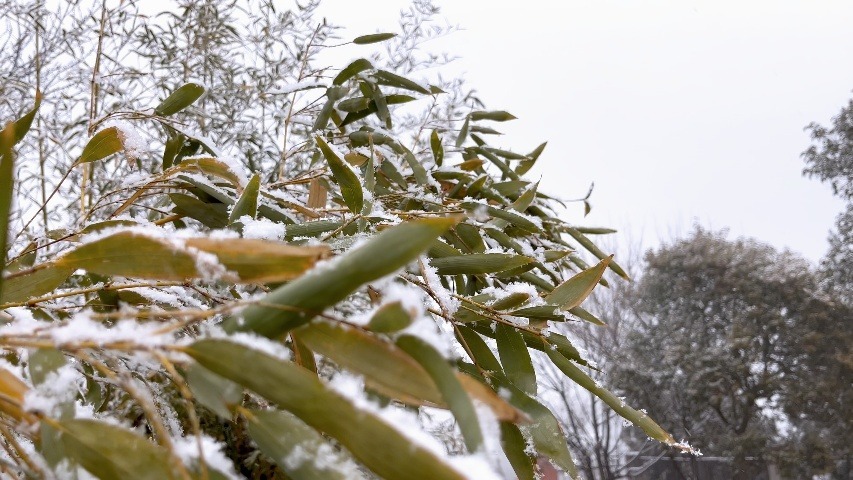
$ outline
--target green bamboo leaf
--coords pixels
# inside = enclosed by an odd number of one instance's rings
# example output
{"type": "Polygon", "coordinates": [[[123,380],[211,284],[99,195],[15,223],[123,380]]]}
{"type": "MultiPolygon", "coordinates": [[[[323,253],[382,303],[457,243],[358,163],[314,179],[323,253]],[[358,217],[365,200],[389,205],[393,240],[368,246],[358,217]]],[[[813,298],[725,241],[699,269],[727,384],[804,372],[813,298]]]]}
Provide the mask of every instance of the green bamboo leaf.
{"type": "Polygon", "coordinates": [[[387,99],[384,94],[378,86],[371,84],[370,86],[373,103],[376,107],[376,115],[384,124],[387,129],[392,128],[392,121],[388,105],[387,99]]]}
{"type": "Polygon", "coordinates": [[[469,128],[470,116],[466,116],[466,117],[460,130],[455,143],[456,147],[461,147],[465,141],[467,137],[469,132],[469,128]]]}
{"type": "Polygon", "coordinates": [[[537,195],[538,181],[524,191],[518,198],[511,206],[512,209],[521,213],[525,212],[535,199],[537,195]]]}
{"type": "Polygon", "coordinates": [[[416,82],[388,71],[382,70],[377,70],[373,75],[376,79],[377,83],[388,86],[414,91],[426,95],[430,94],[429,90],[416,82]]]}
{"type": "Polygon", "coordinates": [[[426,186],[428,182],[426,170],[422,164],[418,161],[412,152],[405,147],[403,147],[404,151],[404,158],[410,168],[412,168],[414,178],[419,186],[426,186]]]}
{"type": "Polygon", "coordinates": [[[383,277],[404,266],[426,250],[435,239],[457,222],[457,218],[430,218],[404,223],[384,231],[362,246],[352,250],[321,270],[315,270],[273,291],[258,304],[246,308],[242,313],[242,318],[232,318],[224,323],[227,331],[252,331],[268,337],[276,337],[311,320],[318,312],[341,301],[358,288],[365,284],[383,277]]]}
{"type": "Polygon", "coordinates": [[[364,478],[357,466],[345,451],[330,449],[327,441],[315,430],[290,413],[282,410],[249,410],[248,423],[248,432],[263,453],[272,459],[294,480],[343,480],[364,478]]]}
{"type": "Polygon", "coordinates": [[[163,480],[177,478],[170,465],[168,452],[163,448],[152,443],[147,439],[126,429],[114,425],[87,419],[76,419],[60,423],[61,441],[68,456],[92,474],[103,480],[163,480]]]}
{"type": "Polygon", "coordinates": [[[530,233],[538,233],[542,231],[537,225],[530,220],[516,213],[480,203],[474,202],[463,202],[460,206],[467,211],[475,213],[480,212],[484,210],[490,216],[504,220],[524,231],[530,233]]]}
{"type": "Polygon", "coordinates": [[[290,412],[311,427],[334,438],[352,453],[354,457],[380,477],[418,480],[463,479],[464,475],[451,467],[441,459],[408,439],[396,429],[368,411],[360,409],[348,399],[326,387],[314,374],[295,364],[277,359],[269,355],[225,340],[212,339],[197,341],[185,349],[185,353],[213,372],[247,387],[283,409],[290,412]]]}
{"type": "Polygon", "coordinates": [[[183,375],[193,395],[194,399],[224,419],[231,419],[234,408],[242,403],[243,397],[243,388],[235,383],[212,372],[196,363],[191,363],[183,375]]]}
{"type": "Polygon", "coordinates": [[[644,412],[636,410],[626,404],[623,400],[604,388],[585,373],[576,365],[558,352],[551,350],[545,351],[553,363],[570,379],[599,398],[615,412],[636,426],[641,428],[649,437],[671,446],[676,446],[677,442],[669,433],[664,430],[644,412]]]}
{"type": "Polygon", "coordinates": [[[66,364],[66,358],[59,350],[52,348],[39,348],[29,354],[27,367],[30,378],[34,385],[39,385],[45,382],[48,375],[66,364]]]}
{"type": "Polygon", "coordinates": [[[503,160],[493,153],[485,148],[479,146],[474,150],[487,159],[501,170],[504,176],[513,180],[519,180],[520,178],[516,172],[509,167],[508,161],[503,160]]]}
{"type": "Polygon", "coordinates": [[[517,174],[522,175],[526,174],[534,165],[543,151],[546,146],[547,146],[547,142],[544,142],[526,156],[528,158],[521,161],[515,170],[517,174]]]}
{"type": "Polygon", "coordinates": [[[363,97],[356,97],[347,99],[340,102],[337,106],[338,109],[345,112],[358,112],[369,109],[372,100],[370,98],[361,96],[363,97]]]}
{"type": "Polygon", "coordinates": [[[414,360],[398,347],[366,332],[332,325],[324,322],[313,322],[294,331],[300,340],[313,351],[333,361],[342,368],[364,375],[371,387],[389,398],[394,398],[413,405],[421,405],[429,403],[439,405],[443,403],[441,394],[426,371],[414,360]]]}
{"type": "Polygon", "coordinates": [[[609,228],[591,227],[573,227],[576,231],[585,235],[591,235],[610,234],[617,233],[617,230],[609,228]]]}
{"type": "Polygon", "coordinates": [[[373,68],[373,65],[368,60],[361,58],[352,62],[340,72],[333,80],[333,85],[341,85],[354,76],[363,71],[373,68]]]}
{"type": "Polygon", "coordinates": [[[479,334],[465,325],[460,325],[455,328],[456,332],[456,337],[465,348],[466,352],[473,356],[473,360],[479,368],[491,372],[503,372],[503,369],[492,351],[479,334]]]}
{"type": "MultiPolygon", "coordinates": [[[[591,253],[601,260],[610,257],[602,251],[584,235],[575,228],[567,228],[566,231],[571,236],[582,246],[591,253]]],[[[630,280],[630,278],[624,270],[612,260],[609,264],[609,266],[614,273],[626,279],[630,280]]]]}
{"type": "Polygon", "coordinates": [[[478,227],[467,223],[460,223],[454,230],[464,245],[471,253],[484,253],[486,249],[486,245],[478,227]]]}
{"type": "Polygon", "coordinates": [[[577,317],[596,325],[602,326],[606,326],[606,323],[601,320],[591,313],[579,306],[569,309],[569,313],[577,317]]]}
{"type": "Polygon", "coordinates": [[[400,302],[391,302],[377,309],[371,318],[367,326],[370,331],[380,333],[391,333],[399,331],[409,326],[412,322],[411,316],[405,309],[400,302]]]}
{"type": "Polygon", "coordinates": [[[433,130],[430,137],[430,145],[434,160],[434,161],[437,166],[441,166],[443,163],[444,155],[444,151],[441,140],[437,130],[433,130]]]}
{"type": "Polygon", "coordinates": [[[193,104],[196,101],[204,94],[205,89],[202,85],[195,83],[188,83],[183,85],[173,92],[154,109],[154,113],[161,116],[168,116],[178,112],[193,104]]]}
{"type": "Polygon", "coordinates": [[[547,456],[553,460],[555,464],[564,470],[574,479],[580,478],[570,452],[567,446],[565,435],[551,410],[523,392],[499,372],[491,376],[494,388],[501,389],[508,397],[509,402],[530,417],[530,423],[521,428],[528,434],[537,452],[547,456]]]}
{"type": "Polygon", "coordinates": [[[525,160],[529,158],[526,155],[520,154],[511,151],[484,146],[482,148],[491,153],[500,157],[510,160],[525,160]]]}
{"type": "MultiPolygon", "coordinates": [[[[378,114],[378,107],[371,94],[371,99],[367,109],[356,112],[349,112],[342,122],[338,125],[341,127],[348,125],[356,121],[364,118],[372,114],[378,114]]],[[[393,105],[407,103],[417,99],[416,98],[408,95],[396,94],[392,94],[383,97],[386,105],[393,105]]]]}
{"type": "Polygon", "coordinates": [[[449,406],[459,426],[467,448],[469,452],[473,453],[479,450],[483,442],[482,433],[473,403],[445,359],[431,346],[423,340],[417,337],[409,335],[404,335],[397,339],[397,345],[411,356],[424,368],[435,383],[449,406]]]}
{"type": "Polygon", "coordinates": [[[492,128],[485,126],[479,125],[475,125],[470,128],[472,133],[476,133],[494,135],[503,135],[502,133],[492,128]]]}
{"type": "Polygon", "coordinates": [[[254,219],[257,215],[258,199],[260,184],[260,177],[256,173],[247,184],[240,197],[232,209],[229,218],[229,223],[233,223],[243,216],[247,215],[254,219]]]}
{"type": "Polygon", "coordinates": [[[326,94],[327,100],[317,117],[313,126],[313,130],[321,130],[325,128],[334,113],[335,103],[342,98],[347,93],[347,89],[344,87],[334,85],[326,89],[326,94]]]}
{"type": "MultiPolygon", "coordinates": [[[[581,357],[579,352],[573,345],[570,340],[564,336],[553,332],[549,332],[546,345],[541,336],[525,330],[518,330],[528,347],[544,352],[548,349],[555,349],[566,357],[583,365],[587,365],[587,362],[581,357]]],[[[468,326],[481,335],[492,338],[496,338],[496,334],[490,325],[479,323],[469,323],[468,326]]]]}
{"type": "Polygon", "coordinates": [[[33,268],[14,273],[2,279],[3,284],[0,296],[0,302],[5,303],[20,302],[43,295],[56,289],[75,271],[76,267],[63,267],[49,262],[37,266],[33,268]]]}
{"type": "Polygon", "coordinates": [[[516,475],[519,480],[533,480],[536,478],[534,466],[534,459],[527,453],[528,447],[527,443],[521,432],[517,426],[509,422],[501,422],[500,427],[502,448],[516,475]]]}
{"type": "MultiPolygon", "coordinates": [[[[13,123],[9,123],[0,133],[0,264],[5,266],[8,253],[9,224],[14,192],[14,155],[12,148],[14,143],[15,127],[13,123]]],[[[0,268],[0,297],[4,294],[4,282],[2,272],[0,268]]]]}
{"type": "Polygon", "coordinates": [[[352,43],[360,45],[370,44],[375,43],[381,42],[392,38],[398,35],[394,33],[375,33],[377,34],[372,34],[360,36],[355,38],[352,43]]]}
{"type": "Polygon", "coordinates": [[[544,299],[547,303],[560,306],[564,310],[569,310],[581,304],[593,290],[598,283],[612,258],[612,256],[604,259],[593,267],[583,271],[572,277],[559,285],[549,294],[544,299]]]}
{"type": "Polygon", "coordinates": [[[475,111],[470,114],[470,118],[474,121],[485,120],[489,120],[501,122],[512,120],[518,118],[505,111],[475,111]]]}
{"type": "Polygon", "coordinates": [[[168,193],[170,199],[175,205],[172,211],[177,214],[192,218],[206,226],[214,229],[223,228],[228,225],[228,205],[221,203],[207,203],[193,196],[177,193],[168,193]]]}
{"type": "Polygon", "coordinates": [[[527,394],[535,396],[537,389],[535,370],[524,339],[516,329],[500,322],[496,327],[495,334],[500,359],[509,380],[527,394]]]}
{"type": "MultiPolygon", "coordinates": [[[[227,271],[236,273],[237,277],[231,279],[246,283],[262,283],[292,280],[311,268],[316,262],[330,254],[327,246],[292,246],[279,243],[253,239],[220,239],[192,238],[183,240],[185,248],[163,239],[141,235],[132,231],[122,231],[80,246],[59,258],[48,268],[71,269],[82,268],[92,273],[164,280],[181,280],[191,278],[206,278],[218,270],[220,275],[227,271]],[[206,265],[192,250],[210,254],[222,266],[206,265]]],[[[58,281],[59,276],[44,280],[58,281]]]]}
{"type": "Polygon", "coordinates": [[[14,135],[12,144],[9,148],[20,142],[23,139],[30,129],[33,121],[37,112],[40,107],[43,96],[39,90],[36,93],[34,107],[22,117],[14,121],[13,127],[14,135]]]}
{"type": "Polygon", "coordinates": [[[359,214],[362,210],[364,200],[362,186],[357,174],[344,162],[326,142],[322,137],[316,135],[315,139],[317,144],[327,161],[334,177],[340,187],[342,195],[346,205],[353,214],[359,214]]]}
{"type": "Polygon", "coordinates": [[[89,140],[76,163],[86,163],[102,159],[118,152],[123,151],[124,147],[117,127],[113,126],[100,130],[89,140]]]}
{"type": "Polygon", "coordinates": [[[430,264],[437,269],[437,274],[444,275],[471,274],[473,275],[500,272],[524,265],[534,261],[532,258],[520,255],[496,253],[483,253],[481,254],[468,254],[460,256],[434,258],[430,260],[430,264]]]}

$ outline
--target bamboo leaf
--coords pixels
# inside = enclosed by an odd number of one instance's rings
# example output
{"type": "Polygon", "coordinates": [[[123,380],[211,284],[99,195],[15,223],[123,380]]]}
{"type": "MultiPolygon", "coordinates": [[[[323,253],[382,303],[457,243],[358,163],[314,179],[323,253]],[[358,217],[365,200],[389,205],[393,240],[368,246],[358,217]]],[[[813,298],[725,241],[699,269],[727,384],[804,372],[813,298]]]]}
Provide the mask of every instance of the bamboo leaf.
{"type": "Polygon", "coordinates": [[[220,203],[208,203],[200,200],[193,196],[177,193],[168,193],[170,199],[175,205],[172,212],[192,218],[210,228],[225,228],[228,224],[228,208],[226,204],[220,203]]]}
{"type": "Polygon", "coordinates": [[[352,42],[355,44],[362,45],[376,43],[384,41],[392,38],[398,35],[394,33],[377,33],[356,37],[352,42]]]}
{"type": "Polygon", "coordinates": [[[501,122],[512,120],[518,118],[505,111],[475,111],[470,114],[470,118],[475,121],[484,120],[489,120],[501,122]]]}
{"type": "Polygon", "coordinates": [[[500,422],[501,442],[502,447],[518,479],[519,480],[533,480],[536,478],[533,459],[527,453],[528,448],[527,443],[518,427],[510,422],[500,422]]]}
{"type": "Polygon", "coordinates": [[[475,274],[483,274],[499,272],[525,265],[534,261],[532,258],[520,255],[496,253],[483,253],[481,254],[468,254],[460,256],[453,256],[431,259],[430,264],[437,269],[437,273],[441,275],[475,274]]]}
{"type": "Polygon", "coordinates": [[[14,121],[13,127],[14,135],[12,144],[8,146],[10,148],[21,141],[29,131],[36,114],[40,107],[43,96],[40,91],[36,92],[34,107],[22,117],[14,121]]]}
{"type": "MultiPolygon", "coordinates": [[[[565,230],[571,236],[588,251],[601,260],[609,257],[584,235],[574,228],[569,228],[565,230]]],[[[630,280],[630,278],[624,270],[612,260],[609,264],[609,266],[614,273],[626,279],[630,280]]]]}
{"type": "Polygon", "coordinates": [[[328,164],[337,183],[339,184],[344,201],[352,214],[359,214],[362,210],[364,201],[363,196],[362,186],[357,174],[348,166],[320,136],[316,136],[315,139],[328,164]]]}
{"type": "Polygon", "coordinates": [[[352,250],[321,270],[314,270],[272,292],[259,304],[248,307],[242,313],[242,319],[233,318],[226,321],[224,327],[229,331],[252,331],[268,337],[276,337],[311,320],[318,312],[341,301],[362,285],[383,277],[395,271],[414,259],[430,246],[433,241],[459,220],[455,218],[431,218],[404,223],[384,231],[362,246],[352,250]]]}
{"type": "Polygon", "coordinates": [[[558,352],[551,350],[545,351],[553,363],[570,379],[599,398],[615,412],[636,426],[641,428],[649,437],[671,446],[676,446],[677,442],[669,433],[664,430],[645,413],[634,409],[626,404],[623,400],[602,387],[584,372],[580,368],[558,352]]]}
{"type": "Polygon", "coordinates": [[[444,150],[442,144],[441,139],[438,134],[438,130],[433,130],[430,137],[430,145],[434,160],[434,161],[437,166],[441,166],[443,162],[444,156],[444,150]]]}
{"type": "Polygon", "coordinates": [[[442,396],[425,370],[414,360],[398,347],[363,331],[336,326],[323,322],[315,322],[294,331],[302,342],[313,351],[333,361],[341,367],[365,376],[371,387],[388,397],[397,399],[409,404],[416,405],[432,404],[439,405],[443,404],[442,396]]]}
{"type": "Polygon", "coordinates": [[[612,256],[604,259],[595,266],[581,272],[559,285],[549,294],[544,299],[547,303],[560,306],[562,310],[569,310],[581,304],[593,290],[598,283],[612,258],[612,256]]]}
{"type": "Polygon", "coordinates": [[[405,309],[400,302],[391,302],[379,308],[371,318],[367,326],[370,331],[381,333],[392,333],[403,329],[409,326],[412,322],[411,316],[405,309]]]}
{"type": "Polygon", "coordinates": [[[306,205],[308,208],[315,209],[325,208],[327,201],[327,195],[328,191],[318,178],[312,178],[309,184],[309,196],[306,205]]]}
{"type": "Polygon", "coordinates": [[[527,394],[535,396],[537,390],[536,375],[529,352],[522,336],[516,329],[500,322],[496,327],[495,334],[500,359],[509,380],[527,394]]]}
{"type": "Polygon", "coordinates": [[[280,410],[251,410],[248,419],[248,432],[263,453],[272,459],[294,480],[343,480],[364,478],[358,470],[356,464],[345,451],[331,449],[325,439],[316,431],[291,413],[280,410]]]}
{"type": "Polygon", "coordinates": [[[333,81],[333,85],[341,85],[349,79],[361,72],[365,70],[372,69],[373,65],[368,60],[361,58],[352,62],[337,75],[333,81]]]}
{"type": "Polygon", "coordinates": [[[468,451],[473,453],[480,449],[483,442],[483,438],[476,412],[470,398],[453,372],[441,354],[420,338],[409,335],[404,335],[397,339],[397,345],[405,351],[423,367],[435,383],[451,410],[461,430],[468,451]]]}
{"type": "MultiPolygon", "coordinates": [[[[8,253],[9,224],[14,193],[14,155],[12,148],[14,143],[15,127],[14,123],[9,123],[0,133],[0,265],[6,265],[6,260],[8,253]]],[[[4,295],[4,281],[2,277],[2,269],[0,269],[0,296],[4,295]]]]}
{"type": "Polygon", "coordinates": [[[196,363],[192,363],[185,372],[184,377],[193,395],[194,399],[224,419],[232,419],[232,410],[243,402],[243,388],[235,383],[212,372],[196,363]]]}
{"type": "Polygon", "coordinates": [[[469,128],[470,116],[466,116],[466,117],[460,130],[455,143],[456,147],[460,147],[465,141],[467,137],[469,132],[469,128]]]}
{"type": "Polygon", "coordinates": [[[2,295],[0,293],[0,302],[4,303],[21,302],[51,292],[62,284],[74,271],[75,267],[62,267],[52,263],[44,263],[33,268],[15,273],[3,279],[2,295]]]}
{"type": "Polygon", "coordinates": [[[0,365],[0,394],[5,400],[0,402],[0,412],[13,418],[18,421],[25,421],[28,423],[33,424],[38,421],[37,417],[23,410],[21,407],[24,403],[25,394],[31,389],[27,385],[16,376],[5,368],[0,365]]]}
{"type": "Polygon", "coordinates": [[[532,152],[527,155],[527,159],[521,161],[515,170],[517,174],[522,175],[526,174],[534,165],[543,151],[547,145],[547,141],[538,146],[532,152]]]}
{"type": "Polygon", "coordinates": [[[84,148],[76,163],[86,163],[96,161],[122,151],[124,147],[117,127],[113,126],[99,131],[92,137],[84,148]]]}
{"type": "Polygon", "coordinates": [[[370,412],[358,408],[348,399],[326,387],[314,374],[292,363],[279,360],[264,353],[224,340],[199,340],[185,349],[185,353],[213,372],[243,385],[294,415],[311,427],[334,438],[347,449],[363,464],[381,477],[418,480],[463,479],[464,475],[451,467],[441,459],[408,439],[396,429],[370,412]]]}
{"type": "Polygon", "coordinates": [[[93,420],[83,419],[76,419],[60,423],[61,438],[66,454],[95,476],[103,480],[160,480],[177,478],[169,465],[169,457],[165,449],[152,443],[144,437],[117,426],[93,420]]]}
{"type": "Polygon", "coordinates": [[[569,309],[569,311],[573,315],[584,320],[596,325],[603,326],[607,324],[586,310],[579,306],[569,309]]]}
{"type": "Polygon", "coordinates": [[[228,224],[233,223],[243,216],[247,215],[254,219],[257,215],[258,199],[260,184],[260,177],[256,173],[247,184],[238,200],[232,209],[229,217],[228,224]]]}
{"type": "Polygon", "coordinates": [[[66,364],[66,360],[64,355],[60,351],[53,348],[40,348],[31,352],[28,358],[28,371],[30,378],[34,385],[38,385],[43,384],[49,374],[66,364]]]}
{"type": "Polygon", "coordinates": [[[191,105],[201,97],[204,93],[205,89],[202,85],[195,83],[187,83],[178,88],[159,104],[154,110],[155,114],[162,116],[169,116],[182,110],[191,105]]]}
{"type": "Polygon", "coordinates": [[[388,86],[400,88],[417,92],[426,95],[430,94],[429,90],[416,82],[388,71],[382,70],[378,70],[372,75],[376,78],[377,83],[388,86]]]}

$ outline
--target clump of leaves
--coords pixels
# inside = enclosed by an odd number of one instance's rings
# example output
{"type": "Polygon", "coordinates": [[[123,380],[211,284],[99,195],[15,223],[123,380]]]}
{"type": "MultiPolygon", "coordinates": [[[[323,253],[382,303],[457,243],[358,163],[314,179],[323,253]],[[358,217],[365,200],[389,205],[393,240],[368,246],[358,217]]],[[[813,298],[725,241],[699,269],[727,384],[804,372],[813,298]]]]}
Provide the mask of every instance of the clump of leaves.
{"type": "MultiPolygon", "coordinates": [[[[490,146],[484,139],[492,123],[515,119],[503,111],[471,111],[457,130],[433,129],[427,147],[407,146],[393,133],[395,105],[442,94],[441,89],[417,82],[359,59],[344,67],[327,86],[298,162],[310,166],[292,177],[276,179],[225,157],[210,139],[181,128],[181,114],[205,95],[204,86],[189,82],[151,109],[107,115],[72,167],[126,158],[147,172],[127,179],[119,189],[101,192],[85,222],[11,251],[0,281],[0,342],[6,361],[0,369],[0,432],[5,446],[1,468],[13,475],[49,476],[82,468],[100,478],[227,478],[239,475],[287,478],[486,478],[490,475],[533,479],[538,454],[577,477],[569,450],[553,413],[537,399],[537,381],[531,355],[544,355],[565,374],[658,441],[676,444],[656,423],[596,384],[584,370],[588,365],[567,337],[552,331],[553,322],[601,321],[581,306],[608,268],[625,277],[620,267],[587,237],[600,231],[574,227],[556,215],[560,203],[523,177],[543,152],[544,144],[526,155],[490,146]],[[419,428],[411,410],[446,410],[456,421],[467,455],[451,456],[412,432],[419,428]],[[140,150],[139,131],[164,134],[162,156],[140,150]],[[599,260],[587,266],[578,254],[584,250],[599,260]]],[[[6,127],[0,140],[1,218],[8,219],[15,161],[14,146],[25,135],[39,105],[31,113],[6,127]]],[[[392,38],[381,34],[355,39],[366,45],[392,38]]]]}

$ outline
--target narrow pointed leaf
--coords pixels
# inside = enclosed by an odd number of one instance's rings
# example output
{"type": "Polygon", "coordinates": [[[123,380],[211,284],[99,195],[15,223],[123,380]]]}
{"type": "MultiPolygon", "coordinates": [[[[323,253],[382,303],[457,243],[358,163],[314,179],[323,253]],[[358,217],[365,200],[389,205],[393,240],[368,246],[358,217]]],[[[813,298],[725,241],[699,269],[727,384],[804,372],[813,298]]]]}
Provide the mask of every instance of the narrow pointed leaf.
{"type": "Polygon", "coordinates": [[[21,141],[23,139],[30,129],[33,121],[37,112],[40,107],[43,96],[38,90],[36,93],[34,107],[22,117],[16,120],[13,125],[14,135],[13,143],[8,147],[10,148],[21,141]]]}
{"type": "Polygon", "coordinates": [[[441,166],[443,163],[444,155],[444,151],[441,140],[437,130],[433,130],[430,137],[430,145],[434,160],[434,161],[437,166],[441,166]]]}
{"type": "Polygon", "coordinates": [[[3,279],[2,293],[0,293],[0,302],[4,303],[21,302],[51,292],[62,284],[74,271],[75,267],[62,267],[52,263],[45,263],[34,268],[17,272],[3,279]]]}
{"type": "Polygon", "coordinates": [[[227,205],[222,203],[208,203],[200,200],[194,196],[177,193],[171,193],[167,195],[175,205],[173,212],[196,220],[210,228],[225,228],[228,224],[228,218],[227,205]]]}
{"type": "MultiPolygon", "coordinates": [[[[12,148],[14,141],[15,128],[14,124],[10,123],[0,132],[0,264],[5,266],[8,253],[9,224],[14,193],[14,155],[12,148]]],[[[0,298],[2,298],[4,288],[4,282],[2,268],[0,268],[0,298]]]]}
{"type": "Polygon", "coordinates": [[[604,259],[595,266],[583,271],[572,277],[556,287],[552,292],[544,298],[547,303],[560,306],[564,310],[569,310],[581,304],[593,290],[598,283],[612,258],[612,256],[604,259]]]}
{"type": "Polygon", "coordinates": [[[524,175],[533,167],[546,146],[548,142],[544,142],[531,152],[527,155],[527,159],[521,161],[514,171],[520,175],[524,175]]]}
{"type": "MultiPolygon", "coordinates": [[[[574,228],[569,228],[565,230],[571,236],[588,251],[601,260],[609,257],[584,235],[574,228]]],[[[619,276],[627,279],[631,279],[628,275],[615,261],[611,261],[609,264],[610,269],[619,276]]]]}
{"type": "Polygon", "coordinates": [[[204,94],[205,89],[202,85],[195,83],[188,83],[183,85],[173,92],[154,109],[155,114],[162,116],[168,116],[178,112],[193,104],[196,101],[204,94]]]}
{"type": "Polygon", "coordinates": [[[277,359],[266,354],[225,340],[200,340],[186,348],[185,352],[205,367],[217,374],[241,384],[294,415],[311,427],[334,438],[352,453],[355,458],[381,477],[420,480],[463,479],[464,475],[450,466],[437,456],[409,440],[398,430],[368,411],[360,409],[348,399],[330,389],[311,372],[295,364],[277,359]]]}
{"type": "Polygon", "coordinates": [[[516,329],[500,322],[496,327],[495,336],[501,361],[507,376],[512,383],[531,396],[535,396],[537,390],[536,375],[529,352],[522,336],[516,329]]]}
{"type": "Polygon", "coordinates": [[[361,286],[385,276],[404,266],[426,250],[435,239],[457,222],[456,218],[430,218],[405,223],[383,231],[364,245],[349,252],[321,270],[314,270],[272,292],[258,305],[251,306],[242,311],[242,319],[232,318],[224,323],[227,331],[252,331],[268,337],[276,337],[291,329],[306,323],[322,310],[339,302],[361,286]]]}
{"type": "Polygon", "coordinates": [[[388,71],[382,70],[377,70],[373,75],[376,79],[378,83],[385,85],[409,90],[424,94],[425,95],[429,95],[430,91],[426,88],[418,83],[406,78],[388,71]]]}
{"type": "Polygon", "coordinates": [[[371,387],[388,397],[397,399],[413,405],[421,405],[428,403],[439,405],[443,403],[442,397],[429,375],[416,361],[395,345],[363,331],[336,326],[323,322],[315,322],[294,331],[305,345],[315,352],[333,361],[342,368],[364,375],[371,387]]]}
{"type": "Polygon", "coordinates": [[[505,111],[475,111],[470,114],[470,118],[475,121],[484,120],[498,121],[500,122],[512,120],[518,118],[505,111]]]}
{"type": "Polygon", "coordinates": [[[466,116],[466,117],[460,130],[455,143],[456,147],[460,147],[465,141],[468,135],[469,131],[469,126],[470,116],[466,116]]]}
{"type": "Polygon", "coordinates": [[[224,419],[231,419],[234,408],[242,403],[243,397],[243,387],[204,368],[196,363],[191,363],[184,375],[185,379],[193,395],[194,399],[224,419]]]}
{"type": "Polygon", "coordinates": [[[313,178],[309,184],[309,195],[306,207],[313,209],[318,209],[326,207],[328,192],[323,184],[319,179],[313,178]]]}
{"type": "Polygon", "coordinates": [[[326,440],[316,431],[291,413],[280,410],[251,410],[247,424],[249,434],[263,453],[272,459],[294,480],[343,480],[364,478],[357,469],[358,467],[345,451],[331,449],[326,440]]]}
{"type": "Polygon", "coordinates": [[[123,151],[124,147],[119,134],[118,128],[114,126],[108,127],[99,131],[89,140],[76,163],[86,163],[102,159],[118,152],[123,151]]]}
{"type": "Polygon", "coordinates": [[[397,341],[397,345],[417,361],[424,368],[435,383],[451,410],[461,430],[468,452],[473,453],[480,449],[483,442],[482,433],[473,403],[445,359],[431,346],[423,340],[417,337],[409,335],[403,335],[397,341]]]}
{"type": "Polygon", "coordinates": [[[359,214],[362,210],[364,201],[363,196],[362,186],[357,174],[344,162],[326,142],[322,137],[316,135],[315,139],[328,164],[337,183],[339,184],[344,201],[352,214],[359,214]]]}
{"type": "Polygon", "coordinates": [[[430,259],[430,264],[435,267],[440,275],[475,274],[482,274],[499,272],[525,265],[534,261],[532,258],[520,255],[496,253],[484,253],[480,254],[470,254],[459,256],[436,258],[430,259]]]}
{"type": "Polygon", "coordinates": [[[367,60],[362,58],[354,61],[346,67],[337,75],[333,81],[333,85],[341,85],[354,76],[365,70],[372,69],[373,65],[367,60]]]}
{"type": "Polygon", "coordinates": [[[362,45],[376,43],[384,41],[392,38],[398,35],[394,33],[377,33],[356,37],[352,42],[355,44],[362,45]]]}
{"type": "Polygon", "coordinates": [[[13,401],[0,401],[0,412],[9,416],[18,421],[25,421],[32,424],[37,422],[37,417],[23,410],[20,406],[24,404],[24,398],[30,387],[5,368],[0,365],[0,395],[13,401]]]}
{"type": "Polygon", "coordinates": [[[532,480],[536,479],[533,459],[527,453],[528,448],[527,443],[518,427],[510,422],[501,422],[500,427],[502,448],[516,475],[519,480],[532,480]]]}
{"type": "Polygon", "coordinates": [[[601,386],[585,373],[576,365],[558,352],[551,350],[545,351],[553,363],[570,379],[599,398],[618,414],[643,430],[649,437],[669,445],[676,445],[675,439],[646,414],[629,406],[621,399],[601,386]]]}
{"type": "Polygon", "coordinates": [[[103,480],[160,480],[177,478],[169,464],[169,457],[166,450],[152,443],[147,439],[126,429],[94,420],[80,419],[61,423],[61,438],[66,454],[92,474],[103,480]]]}
{"type": "Polygon", "coordinates": [[[367,326],[370,331],[381,333],[392,333],[403,329],[409,326],[412,322],[411,316],[405,309],[400,302],[391,302],[379,308],[371,318],[367,326]]]}
{"type": "Polygon", "coordinates": [[[605,322],[601,320],[591,313],[579,306],[569,309],[569,313],[577,317],[596,325],[602,326],[606,326],[605,322]]]}
{"type": "Polygon", "coordinates": [[[229,218],[229,223],[233,223],[242,217],[247,215],[254,219],[257,215],[258,199],[260,184],[260,177],[256,173],[247,184],[238,200],[232,209],[229,218]]]}

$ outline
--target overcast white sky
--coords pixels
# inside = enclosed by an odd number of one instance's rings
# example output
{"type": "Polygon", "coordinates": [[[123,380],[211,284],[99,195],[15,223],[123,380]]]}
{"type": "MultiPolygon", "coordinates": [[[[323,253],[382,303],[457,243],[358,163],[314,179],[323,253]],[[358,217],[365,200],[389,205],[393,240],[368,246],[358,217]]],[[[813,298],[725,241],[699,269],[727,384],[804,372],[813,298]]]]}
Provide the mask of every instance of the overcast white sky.
{"type": "MultiPolygon", "coordinates": [[[[695,218],[703,226],[730,228],[731,234],[752,236],[781,248],[788,247],[815,261],[824,253],[827,234],[842,206],[827,186],[803,177],[800,154],[810,143],[803,127],[812,121],[827,123],[853,95],[853,27],[853,1],[592,0],[533,1],[437,0],[445,19],[466,29],[436,43],[434,48],[461,55],[451,71],[462,72],[490,108],[509,110],[520,119],[500,126],[505,146],[527,151],[546,139],[550,143],[533,174],[542,177],[542,190],[567,198],[582,196],[594,180],[593,212],[584,220],[579,204],[568,210],[567,219],[585,224],[615,226],[649,247],[690,230],[695,218]]],[[[335,23],[345,25],[350,36],[379,31],[396,31],[397,12],[409,3],[403,0],[384,0],[381,5],[347,0],[325,0],[322,11],[335,23]]]]}

